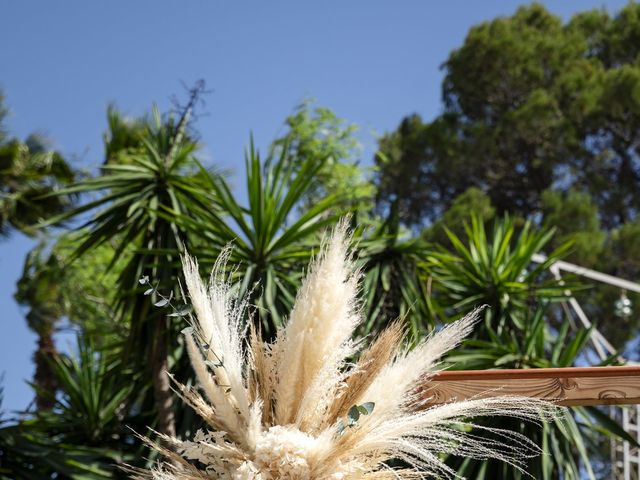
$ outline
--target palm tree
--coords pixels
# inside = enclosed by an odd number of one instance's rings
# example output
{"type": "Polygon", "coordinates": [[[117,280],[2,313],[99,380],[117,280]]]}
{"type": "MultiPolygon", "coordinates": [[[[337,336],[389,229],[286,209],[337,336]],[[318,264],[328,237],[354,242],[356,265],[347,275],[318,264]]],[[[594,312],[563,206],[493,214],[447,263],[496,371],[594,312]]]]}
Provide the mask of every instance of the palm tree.
{"type": "Polygon", "coordinates": [[[130,326],[124,355],[132,364],[147,365],[158,411],[158,431],[168,434],[175,434],[175,420],[169,381],[165,372],[169,370],[169,345],[178,326],[176,318],[150,308],[153,300],[141,294],[140,278],[152,278],[158,288],[177,296],[178,255],[189,245],[189,236],[173,218],[176,213],[189,217],[196,216],[199,212],[213,209],[214,198],[209,189],[213,175],[202,168],[195,155],[199,145],[187,134],[189,118],[202,90],[199,86],[192,90],[189,101],[177,120],[171,115],[164,119],[155,107],[150,119],[128,121],[117,114],[112,107],[109,111],[109,125],[111,129],[105,140],[107,156],[99,177],[90,178],[63,190],[63,194],[79,194],[98,193],[100,196],[54,219],[55,222],[80,216],[86,212],[99,210],[77,230],[84,232],[71,258],[76,258],[107,242],[114,243],[114,256],[107,269],[111,268],[126,251],[131,255],[118,276],[116,288],[119,293],[115,306],[116,314],[130,326]]]}
{"type": "MultiPolygon", "coordinates": [[[[14,230],[33,237],[39,232],[34,226],[70,207],[72,198],[66,195],[58,195],[49,199],[43,196],[56,192],[74,180],[75,173],[60,153],[53,151],[48,148],[46,139],[38,135],[30,135],[24,142],[14,138],[10,138],[2,123],[7,113],[4,103],[4,97],[0,91],[0,237],[6,237],[14,230]]],[[[53,338],[54,325],[58,318],[50,305],[46,308],[32,309],[27,318],[28,326],[38,334],[38,346],[34,356],[36,367],[34,382],[44,389],[55,391],[55,382],[47,361],[57,352],[53,338]]],[[[40,408],[51,408],[51,403],[38,396],[37,403],[40,408]]]]}
{"type": "Polygon", "coordinates": [[[38,410],[50,410],[55,402],[55,393],[57,389],[57,382],[52,370],[50,360],[56,356],[57,352],[53,336],[56,328],[56,324],[63,316],[62,306],[57,301],[60,294],[60,285],[57,281],[57,276],[51,267],[44,261],[41,252],[46,244],[42,243],[27,255],[22,276],[18,282],[15,298],[20,304],[29,306],[29,310],[26,315],[27,324],[38,336],[38,345],[33,357],[35,368],[33,382],[36,387],[36,405],[38,410]]]}
{"type": "Polygon", "coordinates": [[[113,249],[109,243],[92,250],[92,255],[86,255],[70,264],[67,260],[77,245],[84,232],[67,232],[56,237],[54,241],[42,240],[25,258],[22,275],[17,283],[17,290],[14,297],[18,303],[28,308],[26,318],[29,327],[38,334],[38,347],[34,355],[35,370],[34,377],[37,410],[47,410],[53,408],[57,383],[51,367],[51,359],[56,357],[57,350],[52,337],[64,319],[71,326],[80,328],[84,334],[92,337],[101,345],[122,336],[122,327],[114,321],[109,307],[115,296],[112,286],[129,256],[122,256],[110,274],[105,274],[104,269],[112,257],[113,249]]]}
{"type": "MultiPolygon", "coordinates": [[[[45,196],[59,190],[74,179],[74,172],[59,153],[47,150],[42,139],[32,135],[24,143],[14,139],[0,146],[0,237],[8,235],[13,229],[31,236],[36,235],[35,225],[66,210],[71,204],[70,196],[63,195],[47,198],[45,196]]],[[[48,359],[55,354],[56,350],[53,338],[54,325],[58,318],[55,312],[45,308],[33,309],[27,320],[30,328],[38,334],[38,347],[34,357],[36,368],[34,379],[37,385],[55,390],[55,385],[48,367],[48,359]]],[[[38,397],[38,405],[43,408],[51,407],[47,402],[38,397]]]]}
{"type": "Polygon", "coordinates": [[[13,139],[0,144],[0,236],[6,236],[14,229],[31,236],[36,235],[35,225],[61,213],[71,205],[70,196],[60,195],[46,198],[46,195],[57,191],[74,180],[75,173],[60,153],[46,149],[46,141],[41,137],[32,134],[25,142],[13,139]]]}

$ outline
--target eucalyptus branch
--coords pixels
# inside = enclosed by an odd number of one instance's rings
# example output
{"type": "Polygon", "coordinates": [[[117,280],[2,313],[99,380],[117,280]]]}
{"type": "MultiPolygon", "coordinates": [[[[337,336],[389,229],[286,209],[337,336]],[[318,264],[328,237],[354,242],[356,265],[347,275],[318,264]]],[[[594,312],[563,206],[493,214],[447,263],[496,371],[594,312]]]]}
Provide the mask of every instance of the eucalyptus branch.
{"type": "MultiPolygon", "coordinates": [[[[170,317],[187,317],[193,310],[192,306],[187,304],[179,308],[172,302],[173,298],[173,291],[167,296],[162,294],[158,288],[159,284],[152,285],[148,276],[144,276],[139,279],[139,284],[150,287],[142,293],[146,296],[153,295],[161,299],[153,302],[154,306],[160,308],[169,307],[174,311],[166,316],[170,317]]],[[[220,368],[224,368],[224,360],[216,352],[211,349],[211,339],[207,340],[202,337],[197,330],[190,326],[184,329],[183,333],[195,334],[198,338],[202,349],[211,353],[215,358],[215,362],[207,360],[205,362],[209,368],[213,369],[220,368]]]]}

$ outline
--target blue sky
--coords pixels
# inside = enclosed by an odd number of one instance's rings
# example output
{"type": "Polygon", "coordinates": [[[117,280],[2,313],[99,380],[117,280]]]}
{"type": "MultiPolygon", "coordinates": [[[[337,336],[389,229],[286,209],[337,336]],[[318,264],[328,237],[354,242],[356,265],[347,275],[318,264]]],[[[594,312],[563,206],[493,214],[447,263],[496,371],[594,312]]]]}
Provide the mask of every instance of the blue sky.
{"type": "MultiPolygon", "coordinates": [[[[359,137],[364,146],[363,161],[369,162],[375,147],[375,135],[393,129],[405,115],[416,111],[428,120],[440,112],[441,65],[451,50],[461,45],[470,26],[500,15],[511,15],[523,1],[420,0],[282,1],[240,1],[192,0],[185,2],[160,0],[112,1],[0,1],[1,85],[13,113],[7,122],[12,134],[23,137],[36,130],[46,133],[77,166],[92,170],[101,163],[106,106],[112,101],[129,114],[145,113],[154,101],[166,109],[170,96],[183,93],[181,82],[191,84],[202,77],[213,92],[206,98],[208,115],[201,117],[196,125],[206,146],[204,154],[207,161],[236,172],[235,179],[241,179],[244,148],[252,131],[258,146],[264,148],[281,129],[282,121],[307,96],[361,127],[359,137]]],[[[31,355],[35,347],[35,336],[27,330],[23,312],[12,300],[24,257],[34,242],[16,234],[0,243],[0,304],[3,313],[0,340],[0,372],[4,372],[5,410],[25,409],[32,397],[26,381],[32,377],[31,355]]],[[[603,7],[615,13],[627,0],[559,0],[543,2],[552,12],[566,19],[578,11],[603,7]]]]}

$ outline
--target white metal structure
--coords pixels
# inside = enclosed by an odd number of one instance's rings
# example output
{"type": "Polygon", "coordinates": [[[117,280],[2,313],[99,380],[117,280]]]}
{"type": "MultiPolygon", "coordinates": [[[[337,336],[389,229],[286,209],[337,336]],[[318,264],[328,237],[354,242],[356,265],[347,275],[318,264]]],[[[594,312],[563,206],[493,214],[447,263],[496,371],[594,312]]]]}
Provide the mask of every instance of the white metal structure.
{"type": "MultiPolygon", "coordinates": [[[[640,451],[628,442],[612,440],[611,445],[611,478],[615,480],[640,480],[640,451]]],[[[557,261],[550,266],[550,270],[556,279],[562,281],[561,271],[567,272],[620,288],[623,292],[628,291],[640,293],[640,284],[589,269],[565,261],[557,261]]],[[[626,431],[640,442],[640,405],[633,406],[611,407],[612,416],[617,419],[626,431]]],[[[600,360],[604,360],[618,354],[616,350],[596,328],[592,332],[591,341],[600,360]]],[[[576,299],[570,296],[563,306],[569,317],[573,319],[572,312],[584,328],[591,328],[592,324],[576,299]]],[[[532,257],[533,262],[542,263],[546,261],[547,257],[541,254],[537,254],[532,257]]]]}

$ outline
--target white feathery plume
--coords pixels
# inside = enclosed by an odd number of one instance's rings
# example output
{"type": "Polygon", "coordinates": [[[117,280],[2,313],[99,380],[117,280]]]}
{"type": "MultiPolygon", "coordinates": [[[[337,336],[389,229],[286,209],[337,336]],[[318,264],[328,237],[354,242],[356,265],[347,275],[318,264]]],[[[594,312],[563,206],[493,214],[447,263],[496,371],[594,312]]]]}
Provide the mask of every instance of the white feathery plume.
{"type": "Polygon", "coordinates": [[[243,327],[246,302],[233,300],[221,273],[229,253],[217,261],[208,289],[199,278],[197,263],[188,257],[183,258],[186,284],[194,309],[193,332],[185,331],[187,349],[204,399],[196,390],[177,384],[177,393],[202,416],[212,430],[200,430],[190,441],[159,435],[160,443],[144,440],[168,459],[148,471],[130,469],[134,479],[181,480],[212,478],[235,480],[404,480],[430,477],[457,478],[456,472],[441,461],[441,453],[476,458],[497,458],[522,469],[522,461],[540,452],[539,447],[520,434],[470,423],[468,417],[505,415],[529,421],[550,419],[557,407],[537,399],[506,396],[474,399],[429,406],[427,396],[430,380],[442,355],[459,344],[471,331],[477,317],[477,311],[424,339],[412,351],[402,347],[402,329],[396,321],[383,331],[353,366],[348,361],[361,347],[350,339],[361,318],[357,298],[359,276],[349,258],[346,222],[341,222],[312,266],[298,294],[287,325],[279,330],[273,344],[264,343],[256,329],[243,327]],[[387,463],[394,458],[403,460],[411,466],[394,470],[387,463]],[[492,435],[486,438],[479,435],[484,431],[492,435]]]}
{"type": "Polygon", "coordinates": [[[375,403],[377,416],[396,413],[396,410],[406,404],[416,400],[412,393],[422,394],[416,391],[415,387],[426,374],[433,373],[437,362],[445,353],[454,348],[471,332],[478,317],[478,310],[474,310],[459,321],[449,324],[437,332],[423,339],[414,349],[398,352],[397,357],[385,366],[368,389],[362,395],[361,402],[370,401],[375,403]]]}
{"type": "Polygon", "coordinates": [[[346,358],[353,353],[352,335],[359,322],[357,307],[358,278],[351,263],[347,260],[348,252],[347,224],[343,221],[338,225],[331,240],[311,268],[299,291],[288,323],[278,336],[276,343],[281,355],[281,361],[277,372],[278,386],[276,392],[276,421],[283,424],[293,423],[304,428],[315,428],[327,407],[342,379],[340,369],[346,358]]]}
{"type": "Polygon", "coordinates": [[[188,256],[183,257],[183,268],[186,286],[195,313],[194,332],[187,332],[187,349],[200,383],[205,392],[227,427],[232,429],[229,433],[236,435],[236,439],[250,443],[250,439],[242,434],[248,431],[242,428],[239,421],[249,418],[249,397],[243,376],[244,365],[243,344],[245,333],[243,325],[243,316],[246,304],[244,301],[234,302],[230,294],[230,288],[222,273],[228,259],[229,252],[227,248],[216,262],[210,278],[210,283],[208,289],[201,281],[197,262],[188,256]],[[208,374],[208,366],[212,371],[213,376],[208,374]],[[198,349],[195,344],[196,340],[200,343],[198,349]]]}

